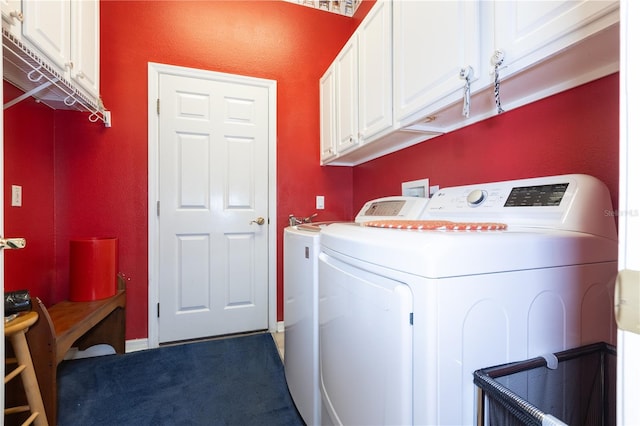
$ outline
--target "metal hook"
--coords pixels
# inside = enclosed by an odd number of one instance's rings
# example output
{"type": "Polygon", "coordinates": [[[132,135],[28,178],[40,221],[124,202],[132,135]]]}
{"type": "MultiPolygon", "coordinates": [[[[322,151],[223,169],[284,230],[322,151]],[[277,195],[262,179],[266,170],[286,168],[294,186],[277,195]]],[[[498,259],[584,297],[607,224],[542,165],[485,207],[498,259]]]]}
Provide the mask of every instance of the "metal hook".
{"type": "Polygon", "coordinates": [[[500,85],[499,70],[501,69],[505,56],[504,52],[501,50],[496,50],[494,54],[491,59],[491,62],[494,67],[494,96],[498,115],[504,112],[504,111],[501,105],[500,94],[500,85]]]}
{"type": "Polygon", "coordinates": [[[44,75],[39,71],[41,67],[40,65],[39,67],[30,71],[27,75],[28,79],[33,82],[37,82],[41,80],[44,75]],[[37,78],[33,78],[32,75],[36,72],[39,74],[37,78]]]}
{"type": "Polygon", "coordinates": [[[97,122],[100,118],[98,112],[93,112],[88,118],[89,121],[93,123],[97,122]]]}
{"type": "Polygon", "coordinates": [[[64,104],[67,106],[72,106],[76,103],[76,99],[71,95],[68,95],[64,100],[64,104]],[[71,99],[71,101],[68,100],[71,99]]]}
{"type": "Polygon", "coordinates": [[[463,95],[463,106],[462,115],[469,119],[470,111],[470,95],[471,91],[470,87],[471,83],[471,79],[473,78],[473,69],[470,65],[465,68],[462,68],[460,71],[459,77],[465,80],[464,90],[463,95]]]}

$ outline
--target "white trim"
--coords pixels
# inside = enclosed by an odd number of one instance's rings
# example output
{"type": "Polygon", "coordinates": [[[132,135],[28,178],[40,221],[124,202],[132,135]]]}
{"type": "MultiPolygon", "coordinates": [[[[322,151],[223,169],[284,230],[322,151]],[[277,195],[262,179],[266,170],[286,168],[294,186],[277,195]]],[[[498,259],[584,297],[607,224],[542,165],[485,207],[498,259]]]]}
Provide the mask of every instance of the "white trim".
{"type": "MultiPolygon", "coordinates": [[[[4,162],[3,154],[4,150],[3,130],[4,122],[4,109],[0,114],[0,197],[4,197],[3,193],[4,189],[4,172],[3,168],[4,162]]],[[[4,290],[4,253],[0,251],[0,284],[4,290]]],[[[0,237],[4,237],[4,210],[0,210],[0,237]]],[[[0,402],[4,408],[5,405],[5,391],[3,386],[0,390],[0,402]]],[[[2,377],[5,377],[5,362],[0,365],[0,373],[2,377]]],[[[5,340],[0,341],[0,352],[5,353],[5,340]]],[[[0,101],[3,102],[3,85],[0,85],[0,101]]],[[[4,424],[4,410],[0,414],[0,424],[4,424]]],[[[4,303],[0,308],[0,315],[4,318],[4,303]]],[[[3,73],[3,62],[0,62],[0,73],[3,73]]],[[[4,332],[4,321],[2,327],[4,332]]],[[[4,8],[5,4],[0,5],[4,8]]]]}
{"type": "Polygon", "coordinates": [[[268,325],[270,333],[277,329],[277,301],[276,278],[277,253],[276,248],[277,239],[276,230],[277,217],[276,194],[276,134],[277,81],[216,72],[149,62],[148,67],[148,257],[148,272],[149,276],[148,291],[148,327],[147,348],[159,348],[158,322],[156,308],[159,299],[158,276],[159,266],[158,237],[159,227],[156,207],[158,196],[158,121],[156,102],[159,96],[159,75],[164,74],[197,78],[222,80],[268,88],[269,96],[269,204],[268,239],[269,265],[268,288],[269,299],[268,314],[268,325]]]}
{"type": "Polygon", "coordinates": [[[149,343],[148,339],[135,339],[131,340],[127,340],[125,343],[125,352],[127,353],[140,351],[144,350],[149,349],[149,343]]]}

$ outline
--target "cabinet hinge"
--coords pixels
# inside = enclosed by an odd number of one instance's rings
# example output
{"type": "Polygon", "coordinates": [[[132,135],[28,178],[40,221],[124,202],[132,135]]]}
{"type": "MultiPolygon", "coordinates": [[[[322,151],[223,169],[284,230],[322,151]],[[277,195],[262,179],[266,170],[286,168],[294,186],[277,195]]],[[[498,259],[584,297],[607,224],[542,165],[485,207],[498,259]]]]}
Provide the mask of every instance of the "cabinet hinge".
{"type": "Polygon", "coordinates": [[[160,315],[160,304],[158,301],[157,306],[157,316],[159,319],[160,315]]]}
{"type": "Polygon", "coordinates": [[[160,115],[160,100],[161,99],[157,98],[157,115],[160,115]]]}
{"type": "Polygon", "coordinates": [[[156,207],[157,213],[157,217],[161,216],[160,215],[160,201],[157,201],[157,209],[156,207]]]}
{"type": "Polygon", "coordinates": [[[414,312],[410,313],[409,318],[410,325],[413,325],[414,317],[414,313],[412,313],[414,312]]]}

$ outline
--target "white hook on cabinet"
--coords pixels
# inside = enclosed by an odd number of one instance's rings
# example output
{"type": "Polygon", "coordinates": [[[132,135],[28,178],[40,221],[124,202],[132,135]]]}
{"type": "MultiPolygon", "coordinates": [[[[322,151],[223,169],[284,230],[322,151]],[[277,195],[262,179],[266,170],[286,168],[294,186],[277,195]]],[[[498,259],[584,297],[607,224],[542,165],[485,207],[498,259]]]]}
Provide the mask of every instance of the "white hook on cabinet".
{"type": "Polygon", "coordinates": [[[491,63],[494,67],[494,97],[498,115],[504,112],[501,106],[500,93],[500,89],[499,70],[502,69],[502,65],[504,61],[505,55],[503,51],[499,49],[494,52],[491,58],[491,63]]]}
{"type": "Polygon", "coordinates": [[[471,80],[474,74],[472,66],[468,66],[460,70],[459,77],[465,80],[463,96],[463,106],[462,115],[469,119],[470,111],[470,90],[471,80]]]}

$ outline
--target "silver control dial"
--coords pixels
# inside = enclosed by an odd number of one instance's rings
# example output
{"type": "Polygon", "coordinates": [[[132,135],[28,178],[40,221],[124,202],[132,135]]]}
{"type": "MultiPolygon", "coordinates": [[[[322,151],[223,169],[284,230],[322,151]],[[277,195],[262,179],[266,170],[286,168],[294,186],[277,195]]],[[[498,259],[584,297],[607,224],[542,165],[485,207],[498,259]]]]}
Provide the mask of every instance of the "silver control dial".
{"type": "Polygon", "coordinates": [[[473,191],[468,194],[467,199],[468,204],[473,207],[479,206],[481,204],[485,201],[487,196],[487,192],[479,189],[473,191]]]}

